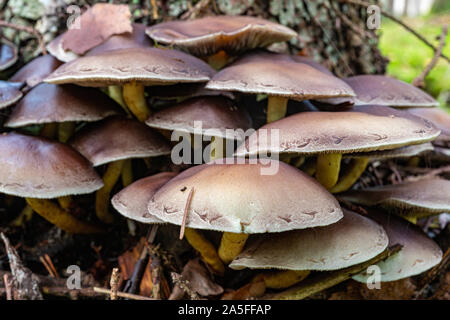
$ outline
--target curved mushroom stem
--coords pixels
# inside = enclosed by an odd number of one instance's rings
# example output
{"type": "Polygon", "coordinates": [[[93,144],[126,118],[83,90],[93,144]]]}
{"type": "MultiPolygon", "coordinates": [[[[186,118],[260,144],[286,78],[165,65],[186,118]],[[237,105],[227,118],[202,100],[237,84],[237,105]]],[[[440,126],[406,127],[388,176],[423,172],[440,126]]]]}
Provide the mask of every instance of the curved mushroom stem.
{"type": "Polygon", "coordinates": [[[319,154],[317,157],[317,161],[315,177],[325,188],[329,190],[337,183],[339,176],[340,166],[342,154],[319,154]]]}
{"type": "Polygon", "coordinates": [[[130,111],[136,116],[139,121],[144,122],[150,116],[151,112],[147,105],[144,93],[144,86],[135,82],[126,83],[123,87],[123,97],[126,104],[130,111]]]}
{"type": "Polygon", "coordinates": [[[128,109],[124,100],[122,92],[122,87],[120,86],[114,85],[112,86],[108,86],[107,90],[109,97],[113,99],[116,102],[124,109],[127,114],[127,115],[131,115],[129,110],[128,109]]]}
{"type": "Polygon", "coordinates": [[[43,125],[39,134],[40,136],[45,138],[52,139],[56,136],[58,129],[58,124],[56,123],[47,123],[43,125]]]}
{"type": "Polygon", "coordinates": [[[195,250],[199,252],[202,258],[211,268],[214,272],[219,275],[223,275],[225,271],[225,268],[217,253],[216,249],[210,241],[204,237],[204,235],[197,231],[193,229],[189,228],[185,228],[184,236],[189,243],[195,250]]]}
{"type": "Polygon", "coordinates": [[[207,58],[207,62],[212,68],[216,70],[220,70],[222,68],[226,65],[228,60],[228,56],[226,52],[223,49],[215,54],[208,57],[207,58]]]}
{"type": "Polygon", "coordinates": [[[58,140],[62,143],[66,143],[73,134],[75,132],[76,124],[75,122],[63,122],[58,124],[58,140]]]}
{"type": "Polygon", "coordinates": [[[308,174],[308,175],[313,176],[316,172],[316,167],[317,161],[315,158],[311,157],[307,158],[306,158],[303,165],[301,166],[301,170],[308,174]]]}
{"type": "Polygon", "coordinates": [[[358,158],[352,159],[350,166],[346,168],[344,173],[340,177],[338,181],[330,190],[331,193],[337,193],[347,191],[359,178],[366,168],[369,162],[369,158],[365,157],[358,158]]]}
{"type": "Polygon", "coordinates": [[[228,264],[236,258],[242,251],[249,235],[244,233],[238,233],[224,232],[222,236],[221,242],[218,251],[219,256],[222,261],[226,264],[228,264]]]}
{"type": "Polygon", "coordinates": [[[33,210],[45,219],[58,227],[63,230],[70,233],[79,234],[83,234],[98,233],[103,232],[103,229],[99,227],[89,223],[81,221],[77,219],[66,211],[62,209],[56,204],[49,200],[42,199],[26,198],[27,202],[33,210]]]}
{"type": "Polygon", "coordinates": [[[70,196],[63,196],[65,197],[60,197],[57,199],[60,206],[62,208],[65,210],[69,210],[71,208],[72,202],[72,197],[70,196]]]}
{"type": "MultiPolygon", "coordinates": [[[[212,161],[216,159],[220,159],[224,157],[224,139],[217,137],[213,137],[211,138],[210,149],[210,159],[208,160],[212,161]]],[[[191,142],[191,146],[193,145],[191,142]]]]}
{"type": "Polygon", "coordinates": [[[124,162],[123,167],[121,173],[122,186],[125,188],[133,182],[133,178],[132,161],[131,159],[125,159],[124,162]]]}
{"type": "Polygon", "coordinates": [[[283,97],[269,96],[268,99],[267,114],[266,119],[267,123],[273,122],[285,117],[287,111],[287,107],[288,99],[283,97]]]}
{"type": "Polygon", "coordinates": [[[11,221],[9,225],[15,227],[19,227],[23,225],[23,224],[31,219],[34,211],[33,210],[30,205],[27,204],[22,210],[20,214],[12,221],[11,221]]]}
{"type": "Polygon", "coordinates": [[[310,274],[310,270],[285,270],[283,271],[270,271],[262,273],[263,279],[267,288],[274,289],[282,289],[287,288],[303,280],[310,274]]]}
{"type": "Polygon", "coordinates": [[[121,175],[122,169],[124,165],[125,160],[119,160],[110,163],[107,168],[104,174],[103,178],[104,186],[96,192],[96,203],[95,201],[96,214],[99,219],[100,220],[105,223],[111,223],[114,221],[114,217],[109,211],[109,203],[110,193],[112,189],[118,180],[121,175]]]}

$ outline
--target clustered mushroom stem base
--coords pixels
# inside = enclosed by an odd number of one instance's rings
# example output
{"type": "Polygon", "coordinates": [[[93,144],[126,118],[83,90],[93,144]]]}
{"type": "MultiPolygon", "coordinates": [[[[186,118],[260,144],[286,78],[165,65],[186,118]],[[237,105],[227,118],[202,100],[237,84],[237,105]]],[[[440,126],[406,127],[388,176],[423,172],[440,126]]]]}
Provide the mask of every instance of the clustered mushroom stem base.
{"type": "Polygon", "coordinates": [[[244,233],[238,233],[224,232],[222,236],[221,242],[218,251],[219,256],[222,261],[226,264],[228,264],[236,258],[242,251],[244,247],[249,235],[244,233]]]}
{"type": "Polygon", "coordinates": [[[321,183],[325,188],[329,190],[337,183],[339,176],[340,166],[342,154],[320,154],[317,156],[316,171],[315,176],[319,183],[321,183]]]}
{"type": "Polygon", "coordinates": [[[365,170],[369,162],[369,158],[364,157],[362,158],[357,158],[352,160],[349,167],[344,170],[335,186],[330,189],[330,192],[335,193],[343,192],[348,190],[358,179],[365,170]]]}
{"type": "Polygon", "coordinates": [[[298,283],[304,279],[310,274],[310,270],[286,270],[284,271],[279,271],[271,272],[273,271],[266,272],[262,274],[266,287],[272,289],[284,289],[289,287],[297,283],[298,283]]]}
{"type": "Polygon", "coordinates": [[[144,92],[144,86],[135,82],[126,83],[123,87],[123,98],[128,108],[136,117],[140,122],[144,122],[151,114],[150,110],[147,105],[144,92]]]}
{"type": "Polygon", "coordinates": [[[283,118],[285,117],[287,111],[287,107],[288,99],[286,98],[281,97],[269,96],[268,98],[267,113],[266,117],[267,123],[273,122],[283,118]]]}
{"type": "Polygon", "coordinates": [[[225,271],[225,268],[217,253],[216,249],[212,243],[207,239],[199,232],[193,229],[189,228],[185,228],[184,236],[188,242],[195,250],[199,252],[203,260],[209,265],[213,272],[219,275],[223,275],[225,271]]]}
{"type": "Polygon", "coordinates": [[[216,137],[212,137],[211,139],[210,148],[210,161],[212,161],[216,159],[220,159],[224,157],[224,139],[216,137]]]}
{"type": "Polygon", "coordinates": [[[227,63],[228,61],[228,56],[226,52],[222,50],[215,54],[208,57],[207,58],[207,62],[213,69],[218,70],[222,69],[227,63]]]}
{"type": "Polygon", "coordinates": [[[112,223],[114,220],[114,216],[109,212],[110,194],[111,190],[119,179],[121,175],[125,160],[117,160],[109,164],[104,174],[103,178],[104,186],[96,192],[96,203],[95,201],[96,214],[99,220],[105,223],[112,223]]]}
{"type": "Polygon", "coordinates": [[[78,234],[86,234],[99,233],[104,231],[99,227],[79,220],[66,211],[62,209],[55,203],[49,200],[29,198],[25,198],[27,202],[32,209],[46,220],[55,225],[61,229],[69,233],[78,234]]]}

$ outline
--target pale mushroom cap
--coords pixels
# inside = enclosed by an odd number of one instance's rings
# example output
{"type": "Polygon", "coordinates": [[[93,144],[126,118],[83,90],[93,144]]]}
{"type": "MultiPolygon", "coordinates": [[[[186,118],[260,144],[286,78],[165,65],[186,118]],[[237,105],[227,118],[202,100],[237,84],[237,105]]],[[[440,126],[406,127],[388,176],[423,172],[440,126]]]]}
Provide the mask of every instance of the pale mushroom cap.
{"type": "Polygon", "coordinates": [[[63,39],[64,33],[57,37],[52,40],[46,47],[47,51],[53,56],[60,61],[65,62],[69,62],[75,60],[80,56],[76,54],[69,50],[64,50],[62,41],[63,39]]]}
{"type": "Polygon", "coordinates": [[[410,84],[384,75],[359,75],[344,79],[345,82],[350,85],[356,94],[355,101],[355,105],[375,104],[396,107],[430,107],[437,106],[438,102],[432,97],[425,92],[410,84]]]}
{"type": "Polygon", "coordinates": [[[222,138],[233,139],[242,139],[243,136],[238,135],[234,129],[241,129],[245,131],[251,127],[251,119],[245,110],[237,108],[234,102],[223,97],[204,97],[190,99],[183,102],[162,110],[152,115],[145,123],[152,128],[191,133],[200,134],[222,138]],[[195,127],[201,120],[202,131],[195,127]]]}
{"type": "MultiPolygon", "coordinates": [[[[382,225],[388,236],[389,240],[389,245],[399,244],[403,246],[399,252],[383,261],[376,264],[381,270],[381,276],[380,280],[383,282],[392,281],[410,277],[421,273],[437,265],[442,260],[442,252],[438,245],[424,234],[419,228],[403,219],[392,216],[382,213],[371,213],[369,216],[382,225]]],[[[369,277],[374,275],[364,273],[364,272],[353,277],[354,280],[365,283],[369,277]]]]}
{"type": "Polygon", "coordinates": [[[42,198],[54,198],[63,196],[90,193],[100,189],[103,185],[102,179],[97,174],[90,163],[78,153],[67,145],[37,137],[33,137],[14,133],[0,134],[0,192],[21,197],[42,198]]]}
{"type": "Polygon", "coordinates": [[[52,56],[47,54],[34,59],[23,67],[12,76],[8,81],[21,82],[26,83],[29,87],[33,87],[42,82],[42,80],[54,71],[58,67],[61,65],[61,62],[56,59],[52,56]]]}
{"type": "Polygon", "coordinates": [[[85,88],[72,85],[57,85],[42,83],[30,91],[13,109],[11,115],[5,125],[8,127],[18,127],[30,125],[56,122],[79,121],[98,121],[109,116],[121,114],[121,112],[114,101],[100,91],[92,88],[85,88]]]}
{"type": "Polygon", "coordinates": [[[183,21],[176,21],[161,23],[147,28],[147,35],[159,44],[171,45],[198,56],[207,56],[223,50],[230,54],[235,54],[255,48],[264,47],[276,42],[288,41],[298,34],[291,29],[277,23],[258,18],[245,16],[210,16],[199,19],[183,21]]]}
{"type": "Polygon", "coordinates": [[[419,155],[426,152],[435,150],[432,144],[428,142],[428,143],[419,144],[415,145],[411,145],[389,150],[374,151],[368,152],[364,152],[350,153],[343,156],[346,158],[356,158],[367,157],[373,160],[387,159],[396,158],[408,158],[414,156],[419,155]]]}
{"type": "Polygon", "coordinates": [[[392,185],[387,185],[346,192],[338,196],[345,200],[368,206],[381,205],[387,208],[395,208],[404,212],[420,212],[433,214],[439,214],[443,212],[450,212],[450,181],[438,178],[432,178],[392,185]]]}
{"type": "Polygon", "coordinates": [[[0,79],[0,109],[6,108],[7,107],[13,104],[19,100],[23,95],[22,91],[20,90],[23,85],[23,83],[12,82],[2,81],[0,79]]]}
{"type": "Polygon", "coordinates": [[[297,55],[291,55],[290,58],[295,61],[297,62],[306,64],[322,72],[323,73],[333,76],[335,75],[327,68],[321,64],[317,62],[311,58],[303,56],[297,55]]]}
{"type": "Polygon", "coordinates": [[[323,271],[341,269],[367,261],[379,254],[387,247],[389,240],[383,228],[375,222],[356,213],[343,209],[344,217],[336,223],[327,226],[272,234],[258,235],[251,239],[242,253],[234,259],[228,267],[239,270],[244,268],[259,269],[314,270],[323,271]]]}
{"type": "MultiPolygon", "coordinates": [[[[162,220],[174,224],[181,225],[188,195],[193,187],[193,193],[186,220],[186,227],[236,233],[250,233],[279,232],[325,225],[337,222],[342,216],[342,211],[336,199],[316,181],[299,170],[282,162],[271,160],[264,164],[260,162],[252,164],[248,162],[240,164],[231,164],[221,163],[224,158],[210,163],[193,167],[181,173],[158,190],[148,204],[148,211],[162,220]]],[[[236,159],[227,159],[227,161],[235,163],[236,159]]]]}
{"type": "Polygon", "coordinates": [[[153,48],[128,48],[104,52],[96,55],[84,56],[61,66],[44,80],[46,82],[56,84],[72,83],[84,86],[99,86],[118,85],[133,81],[146,85],[165,85],[179,83],[185,83],[206,82],[214,75],[215,71],[207,64],[199,59],[182,52],[174,50],[153,48]]]}
{"type": "Polygon", "coordinates": [[[277,96],[297,100],[338,97],[354,96],[353,90],[344,82],[338,78],[320,71],[304,63],[295,62],[291,57],[281,54],[277,54],[265,52],[257,52],[248,54],[238,60],[234,63],[218,72],[206,85],[206,89],[229,91],[236,91],[251,94],[266,94],[270,96],[277,96]]]}
{"type": "Polygon", "coordinates": [[[1,40],[0,38],[0,71],[1,71],[5,70],[13,65],[17,61],[18,57],[18,50],[16,46],[11,42],[7,40],[2,38],[1,40]]]}
{"type": "Polygon", "coordinates": [[[135,158],[154,157],[171,154],[170,146],[163,136],[157,132],[136,120],[118,117],[110,117],[98,123],[91,124],[76,134],[68,143],[78,151],[96,166],[118,160],[135,158]]]}
{"type": "Polygon", "coordinates": [[[163,223],[163,221],[155,217],[148,212],[148,203],[156,191],[163,185],[177,174],[173,172],[162,172],[136,181],[122,190],[114,196],[111,201],[114,208],[121,214],[127,218],[135,220],[144,223],[163,223]]]}
{"type": "Polygon", "coordinates": [[[238,148],[235,154],[241,157],[247,155],[251,156],[268,152],[279,153],[283,152],[304,154],[364,152],[378,150],[393,149],[412,144],[418,144],[427,142],[437,137],[440,132],[430,121],[412,115],[404,111],[382,106],[361,106],[347,112],[302,112],[265,125],[259,129],[242,144],[238,148]],[[258,136],[267,129],[267,140],[263,134],[259,140],[258,136]],[[273,139],[272,134],[279,135],[279,139],[273,139]]]}
{"type": "Polygon", "coordinates": [[[425,119],[431,121],[435,126],[441,130],[441,135],[435,140],[446,142],[450,142],[450,115],[445,111],[441,109],[437,108],[413,108],[408,110],[408,112],[425,119]]]}

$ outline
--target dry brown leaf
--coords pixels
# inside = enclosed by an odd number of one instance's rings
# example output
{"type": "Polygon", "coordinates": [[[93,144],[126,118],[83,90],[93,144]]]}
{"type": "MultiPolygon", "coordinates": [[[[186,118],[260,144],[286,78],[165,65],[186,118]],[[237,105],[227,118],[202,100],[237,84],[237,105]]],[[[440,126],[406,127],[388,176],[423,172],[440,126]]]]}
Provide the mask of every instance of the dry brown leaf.
{"type": "Polygon", "coordinates": [[[127,33],[132,33],[131,14],[128,5],[116,5],[103,3],[99,3],[91,7],[74,21],[71,28],[62,36],[62,45],[64,50],[69,50],[77,54],[82,55],[94,47],[100,44],[111,36],[117,34],[127,33]]]}
{"type": "Polygon", "coordinates": [[[245,300],[249,299],[256,298],[263,296],[266,290],[266,286],[264,280],[262,276],[258,277],[260,278],[256,278],[246,285],[238,289],[224,294],[221,299],[224,300],[245,300]]]}

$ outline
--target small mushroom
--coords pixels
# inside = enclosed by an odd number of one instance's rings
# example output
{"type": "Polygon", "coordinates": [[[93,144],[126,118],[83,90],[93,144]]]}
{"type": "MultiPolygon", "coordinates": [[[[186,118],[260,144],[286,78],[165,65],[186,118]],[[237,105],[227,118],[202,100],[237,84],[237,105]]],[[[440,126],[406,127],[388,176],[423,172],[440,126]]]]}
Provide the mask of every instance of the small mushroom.
{"type": "Polygon", "coordinates": [[[133,174],[131,164],[131,159],[136,158],[140,158],[155,157],[170,154],[170,146],[161,135],[145,125],[135,120],[117,117],[110,117],[100,122],[89,125],[78,132],[69,142],[69,143],[92,163],[96,167],[104,164],[108,164],[103,177],[104,187],[96,192],[96,213],[99,219],[106,223],[112,223],[115,217],[108,211],[109,203],[109,196],[112,189],[122,174],[122,180],[131,183],[133,174]]]}
{"type": "Polygon", "coordinates": [[[62,64],[62,63],[50,55],[44,55],[34,59],[28,63],[23,67],[16,72],[8,81],[15,82],[21,82],[26,83],[28,87],[32,88],[42,82],[42,80],[54,71],[58,67],[62,64]]]}
{"type": "Polygon", "coordinates": [[[13,82],[1,81],[0,79],[0,110],[12,105],[18,101],[23,95],[22,91],[20,90],[23,86],[23,83],[19,82],[13,82]]]}
{"type": "Polygon", "coordinates": [[[207,89],[227,91],[235,91],[250,94],[263,94],[268,95],[267,114],[267,121],[268,123],[281,119],[286,115],[287,103],[289,99],[302,100],[335,97],[346,97],[354,95],[353,90],[345,83],[341,80],[331,75],[321,72],[307,64],[296,62],[290,56],[265,52],[255,52],[244,56],[229,66],[217,73],[206,85],[207,89]]]}
{"type": "MultiPolygon", "coordinates": [[[[381,272],[380,282],[394,281],[417,275],[431,268],[439,263],[442,258],[442,252],[438,245],[424,234],[420,229],[404,220],[379,212],[371,211],[369,217],[380,223],[388,235],[389,241],[389,245],[399,244],[403,246],[400,252],[377,264],[381,272]]],[[[374,275],[364,272],[353,277],[354,280],[365,283],[374,275]]]]}
{"type": "Polygon", "coordinates": [[[18,50],[14,43],[11,42],[5,39],[0,37],[0,71],[6,70],[10,67],[15,64],[18,59],[18,50]]]}

